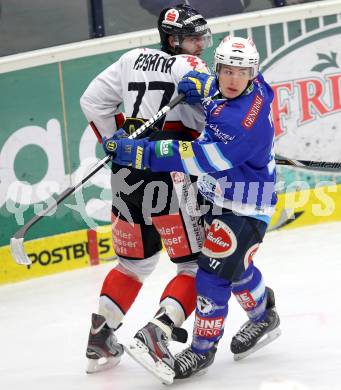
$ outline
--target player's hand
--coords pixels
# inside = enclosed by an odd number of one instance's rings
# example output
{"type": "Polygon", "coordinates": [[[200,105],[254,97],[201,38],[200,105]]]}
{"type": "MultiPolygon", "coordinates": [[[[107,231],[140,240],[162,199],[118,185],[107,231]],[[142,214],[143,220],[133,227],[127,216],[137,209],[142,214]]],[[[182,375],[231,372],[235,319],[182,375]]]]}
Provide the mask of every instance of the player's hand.
{"type": "Polygon", "coordinates": [[[213,96],[217,91],[217,87],[216,78],[209,74],[196,71],[190,71],[181,79],[178,85],[178,93],[181,93],[185,95],[184,100],[189,104],[194,104],[199,103],[205,98],[209,96],[213,96]]]}
{"type": "Polygon", "coordinates": [[[148,139],[146,138],[136,140],[128,138],[122,138],[112,139],[113,137],[109,140],[107,140],[107,148],[109,147],[110,153],[113,157],[112,161],[119,165],[127,166],[131,166],[137,169],[144,169],[149,168],[149,156],[148,139]],[[111,141],[109,146],[108,141],[111,141]]]}
{"type": "Polygon", "coordinates": [[[115,155],[116,141],[120,139],[123,139],[128,137],[128,135],[122,127],[115,132],[113,136],[109,138],[103,137],[102,138],[102,145],[104,150],[107,155],[115,155]]]}

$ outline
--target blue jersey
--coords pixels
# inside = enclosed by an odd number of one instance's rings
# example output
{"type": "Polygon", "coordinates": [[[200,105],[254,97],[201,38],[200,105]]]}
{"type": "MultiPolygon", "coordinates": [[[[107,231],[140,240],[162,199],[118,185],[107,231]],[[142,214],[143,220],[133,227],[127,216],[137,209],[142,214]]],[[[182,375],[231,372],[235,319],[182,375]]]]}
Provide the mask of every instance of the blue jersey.
{"type": "Polygon", "coordinates": [[[274,136],[274,130],[269,109],[274,96],[271,88],[264,80],[260,73],[243,95],[235,99],[208,99],[204,104],[206,112],[206,125],[204,131],[198,139],[192,142],[172,141],[158,141],[149,143],[150,155],[150,167],[152,171],[177,171],[198,176],[198,187],[201,194],[211,202],[221,207],[228,208],[239,214],[252,216],[268,222],[272,213],[277,200],[275,192],[275,164],[273,148],[274,136]]]}

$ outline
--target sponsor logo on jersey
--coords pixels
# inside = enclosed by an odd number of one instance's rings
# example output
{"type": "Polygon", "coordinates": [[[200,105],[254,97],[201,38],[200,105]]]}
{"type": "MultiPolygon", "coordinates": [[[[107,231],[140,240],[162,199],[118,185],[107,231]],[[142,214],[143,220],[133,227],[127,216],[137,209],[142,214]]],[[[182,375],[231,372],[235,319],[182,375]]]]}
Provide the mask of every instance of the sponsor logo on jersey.
{"type": "Polygon", "coordinates": [[[117,147],[117,145],[116,141],[108,140],[107,140],[105,144],[107,150],[111,151],[115,151],[117,147]]]}
{"type": "Polygon", "coordinates": [[[209,267],[213,269],[214,270],[220,269],[218,268],[220,267],[222,263],[218,259],[212,258],[210,256],[209,261],[209,267]]]}
{"type": "Polygon", "coordinates": [[[191,55],[185,55],[186,60],[190,65],[193,69],[196,69],[197,65],[198,67],[199,61],[198,63],[198,58],[195,57],[191,55]]]}
{"type": "Polygon", "coordinates": [[[194,157],[194,153],[193,151],[191,142],[181,141],[179,141],[179,152],[182,160],[183,159],[192,158],[194,157]]]}
{"type": "Polygon", "coordinates": [[[224,317],[209,318],[203,318],[196,314],[195,316],[194,333],[197,337],[198,336],[210,338],[221,336],[220,335],[224,325],[224,317]]]}
{"type": "Polygon", "coordinates": [[[143,148],[140,146],[138,146],[136,152],[135,165],[137,169],[141,169],[142,167],[143,152],[143,148]]]}
{"type": "Polygon", "coordinates": [[[112,220],[113,224],[112,229],[112,238],[115,249],[116,254],[123,256],[139,258],[143,258],[144,248],[144,244],[142,238],[141,227],[137,224],[132,224],[119,218],[112,213],[112,220]]]}
{"type": "Polygon", "coordinates": [[[256,302],[253,298],[249,290],[245,290],[234,294],[236,297],[236,298],[240,304],[243,308],[245,311],[251,310],[256,307],[257,303],[256,302]]]}
{"type": "Polygon", "coordinates": [[[228,103],[229,102],[225,102],[222,104],[218,105],[216,109],[214,109],[213,113],[212,111],[212,116],[216,117],[219,116],[222,110],[228,103]]]}
{"type": "Polygon", "coordinates": [[[170,258],[180,258],[191,254],[191,249],[188,242],[185,231],[186,231],[180,214],[172,214],[165,216],[166,215],[152,217],[152,221],[157,230],[161,237],[170,258]]]}
{"type": "Polygon", "coordinates": [[[157,157],[170,157],[174,155],[172,146],[173,142],[172,140],[160,140],[162,141],[157,141],[155,145],[155,152],[157,157]]]}
{"type": "Polygon", "coordinates": [[[172,178],[173,183],[176,184],[184,184],[185,182],[185,174],[182,172],[171,172],[170,174],[172,178]]]}
{"type": "Polygon", "coordinates": [[[244,265],[245,269],[247,269],[252,260],[260,245],[259,243],[256,243],[248,249],[244,257],[244,265]]]}
{"type": "Polygon", "coordinates": [[[217,138],[221,141],[226,144],[231,141],[233,141],[236,137],[237,136],[232,136],[228,134],[222,132],[219,128],[217,124],[212,124],[212,123],[207,126],[214,132],[214,133],[217,138]]]}
{"type": "Polygon", "coordinates": [[[217,258],[221,258],[226,257],[232,255],[235,251],[237,247],[237,239],[233,231],[223,222],[215,219],[211,225],[202,249],[202,253],[209,257],[217,258]]]}
{"type": "Polygon", "coordinates": [[[248,130],[251,129],[254,125],[256,121],[264,103],[264,98],[257,94],[254,99],[248,112],[246,116],[242,122],[243,127],[248,130]]]}

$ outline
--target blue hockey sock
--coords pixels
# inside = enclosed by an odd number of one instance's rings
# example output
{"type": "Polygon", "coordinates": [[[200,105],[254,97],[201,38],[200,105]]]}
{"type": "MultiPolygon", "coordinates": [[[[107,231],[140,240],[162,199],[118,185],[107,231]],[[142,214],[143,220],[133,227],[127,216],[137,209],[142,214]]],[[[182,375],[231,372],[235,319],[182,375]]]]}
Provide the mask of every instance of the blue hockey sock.
{"type": "Polygon", "coordinates": [[[191,347],[194,352],[199,353],[204,353],[211,349],[218,340],[222,337],[224,329],[224,322],[228,312],[228,302],[231,295],[231,282],[230,282],[219,277],[215,274],[209,273],[199,268],[196,278],[197,300],[197,306],[195,314],[195,321],[193,333],[193,338],[191,347]]]}
{"type": "Polygon", "coordinates": [[[240,280],[232,283],[232,291],[239,303],[246,312],[250,320],[256,322],[260,321],[265,317],[266,313],[266,290],[262,275],[258,268],[251,262],[249,266],[242,276],[240,280]]]}

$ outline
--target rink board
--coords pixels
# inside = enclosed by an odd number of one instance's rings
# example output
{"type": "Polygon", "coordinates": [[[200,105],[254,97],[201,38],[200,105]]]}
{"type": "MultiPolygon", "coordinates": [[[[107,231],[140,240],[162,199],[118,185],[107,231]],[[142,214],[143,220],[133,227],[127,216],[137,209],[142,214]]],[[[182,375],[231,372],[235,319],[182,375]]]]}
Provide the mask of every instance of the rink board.
{"type": "Polygon", "coordinates": [[[311,225],[329,222],[341,221],[341,185],[331,185],[333,186],[317,187],[311,190],[295,191],[283,194],[279,194],[277,208],[270,222],[269,230],[285,229],[296,228],[311,225]]]}
{"type": "MultiPolygon", "coordinates": [[[[99,232],[94,236],[93,231],[83,230],[71,232],[25,242],[25,250],[32,262],[31,266],[17,265],[11,255],[9,246],[0,248],[0,284],[9,283],[51,274],[85,267],[105,262],[112,261],[115,255],[113,251],[110,225],[101,228],[105,232],[99,232]]],[[[271,230],[296,228],[308,225],[337,221],[341,221],[341,185],[317,188],[313,190],[309,190],[280,194],[277,207],[269,228],[271,230]]]]}
{"type": "Polygon", "coordinates": [[[31,266],[18,265],[12,257],[9,245],[1,248],[0,249],[0,284],[10,283],[33,278],[86,267],[115,260],[115,255],[112,244],[111,229],[110,225],[102,228],[103,232],[94,233],[93,231],[85,230],[70,232],[48,237],[28,241],[24,243],[25,252],[29,257],[32,262],[31,266]]]}
{"type": "MultiPolygon", "coordinates": [[[[0,247],[9,243],[9,239],[19,227],[31,218],[54,197],[68,187],[80,181],[83,172],[82,165],[86,160],[103,158],[103,151],[89,126],[79,106],[79,98],[93,77],[116,60],[127,50],[134,47],[148,46],[157,47],[158,38],[157,29],[137,32],[75,43],[18,55],[0,58],[0,89],[6,92],[6,99],[2,99],[0,107],[1,124],[0,139],[0,215],[2,223],[0,231],[0,247]]],[[[325,1],[224,17],[210,20],[215,47],[227,33],[246,37],[250,35],[256,43],[261,56],[261,68],[274,89],[273,116],[277,139],[276,148],[278,153],[290,158],[341,161],[341,102],[341,76],[340,67],[341,51],[338,38],[341,33],[341,3],[334,1],[325,1]]],[[[27,241],[110,223],[110,213],[101,213],[96,209],[94,199],[100,199],[104,202],[110,200],[110,180],[104,169],[94,176],[82,190],[83,197],[80,202],[67,199],[73,207],[60,207],[54,215],[42,221],[27,234],[27,241]],[[92,218],[93,223],[88,225],[88,217],[92,218]]],[[[292,181],[304,180],[312,188],[322,179],[341,183],[341,176],[304,173],[279,166],[277,180],[285,182],[285,191],[292,181]]],[[[204,59],[211,65],[214,47],[207,49],[204,59]]]]}
{"type": "MultiPolygon", "coordinates": [[[[143,31],[86,41],[0,58],[0,89],[6,92],[0,106],[1,125],[0,138],[0,284],[7,283],[95,264],[94,257],[88,254],[89,229],[95,230],[110,223],[111,199],[109,169],[103,169],[91,178],[75,198],[71,197],[52,215],[42,220],[27,233],[27,249],[34,261],[30,269],[13,263],[8,244],[15,232],[49,203],[51,199],[71,185],[80,182],[87,172],[85,163],[103,158],[103,151],[88,125],[79,105],[79,98],[93,77],[116,60],[128,49],[146,46],[157,47],[159,37],[156,29],[143,31]]],[[[276,152],[290,158],[327,161],[341,161],[341,49],[339,43],[341,32],[341,1],[327,0],[319,2],[212,19],[210,21],[215,47],[226,34],[252,37],[260,53],[262,71],[274,90],[275,94],[272,110],[276,135],[276,152]]],[[[269,229],[301,227],[310,224],[341,220],[340,189],[331,183],[341,184],[341,175],[282,167],[278,167],[277,182],[283,184],[279,192],[287,192],[287,196],[280,194],[278,207],[269,229]],[[329,191],[318,189],[322,182],[330,184],[329,191]]],[[[112,246],[109,232],[105,241],[98,241],[98,258],[106,258],[106,245],[112,246]]],[[[204,59],[211,65],[213,47],[205,53],[204,59]]],[[[111,248],[107,258],[114,256],[111,248]]]]}

